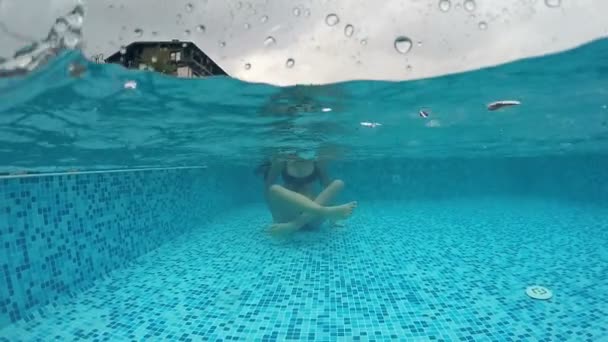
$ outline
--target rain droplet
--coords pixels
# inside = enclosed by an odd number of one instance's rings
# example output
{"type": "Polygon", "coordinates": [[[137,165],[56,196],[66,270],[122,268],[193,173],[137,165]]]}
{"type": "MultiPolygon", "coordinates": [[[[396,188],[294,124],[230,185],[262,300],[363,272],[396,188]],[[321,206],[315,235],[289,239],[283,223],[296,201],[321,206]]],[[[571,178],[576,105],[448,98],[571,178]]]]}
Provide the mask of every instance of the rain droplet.
{"type": "Polygon", "coordinates": [[[353,25],[349,24],[347,25],[346,25],[344,29],[344,33],[346,37],[350,37],[352,36],[354,32],[354,28],[353,25]]]}
{"type": "Polygon", "coordinates": [[[268,36],[264,41],[264,46],[268,46],[267,47],[275,44],[276,42],[275,38],[271,36],[268,36]]]}
{"type": "Polygon", "coordinates": [[[482,22],[479,22],[478,26],[480,30],[486,30],[488,28],[488,24],[484,21],[480,21],[482,22]]]}
{"type": "Polygon", "coordinates": [[[186,4],[185,8],[186,12],[190,13],[191,12],[192,12],[194,8],[193,4],[189,3],[187,4],[186,4]]]}
{"type": "Polygon", "coordinates": [[[448,0],[440,0],[439,3],[439,8],[442,12],[446,12],[450,10],[451,6],[451,2],[448,0]]]}
{"type": "Polygon", "coordinates": [[[286,64],[285,64],[287,68],[292,68],[295,64],[295,60],[291,58],[289,58],[288,60],[287,58],[286,64]]]}
{"type": "Polygon", "coordinates": [[[412,66],[411,65],[407,65],[406,68],[406,70],[408,73],[412,71],[412,66]]]}
{"type": "Polygon", "coordinates": [[[325,21],[328,26],[334,26],[338,24],[340,20],[339,21],[339,17],[335,14],[332,13],[332,14],[327,15],[325,21]]]}
{"type": "Polygon", "coordinates": [[[473,12],[476,8],[476,4],[474,0],[466,0],[463,5],[466,11],[471,12],[473,12]]]}
{"type": "Polygon", "coordinates": [[[294,7],[293,10],[293,15],[297,17],[299,17],[301,13],[301,11],[299,7],[294,7]]]}
{"type": "Polygon", "coordinates": [[[226,44],[224,41],[220,41],[219,44],[219,46],[223,48],[224,46],[225,48],[226,44]]]}
{"type": "Polygon", "coordinates": [[[268,20],[268,16],[265,15],[261,17],[260,20],[261,23],[266,23],[268,20]]]}
{"type": "Polygon", "coordinates": [[[191,31],[187,29],[184,31],[184,35],[189,36],[191,33],[191,31]]]}
{"type": "Polygon", "coordinates": [[[394,46],[397,51],[398,52],[402,54],[406,54],[411,50],[412,46],[413,45],[411,40],[407,37],[403,36],[400,36],[396,38],[394,42],[394,46]]]}
{"type": "Polygon", "coordinates": [[[250,63],[246,63],[244,66],[245,69],[247,70],[251,69],[251,64],[250,63]]]}
{"type": "Polygon", "coordinates": [[[141,38],[143,34],[143,30],[139,28],[135,29],[134,32],[135,36],[139,38],[140,36],[141,38]]]}
{"type": "Polygon", "coordinates": [[[561,6],[561,0],[545,0],[545,5],[548,7],[552,8],[556,8],[561,6]]]}
{"type": "Polygon", "coordinates": [[[304,11],[304,15],[305,17],[309,17],[311,14],[311,13],[310,9],[305,9],[304,11]]]}
{"type": "Polygon", "coordinates": [[[421,47],[423,45],[422,41],[418,41],[417,44],[418,47],[421,47]]]}
{"type": "Polygon", "coordinates": [[[206,27],[203,25],[198,25],[196,28],[197,32],[201,33],[205,33],[206,31],[206,27]]]}
{"type": "Polygon", "coordinates": [[[244,25],[244,29],[246,30],[250,29],[250,24],[249,23],[245,23],[244,25]]]}

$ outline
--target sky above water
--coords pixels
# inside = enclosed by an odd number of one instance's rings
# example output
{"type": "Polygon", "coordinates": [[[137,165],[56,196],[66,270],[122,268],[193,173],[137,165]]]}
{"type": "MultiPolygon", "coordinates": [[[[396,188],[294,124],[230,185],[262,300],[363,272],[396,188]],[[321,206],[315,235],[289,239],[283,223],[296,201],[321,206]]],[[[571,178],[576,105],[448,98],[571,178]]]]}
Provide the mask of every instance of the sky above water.
{"type": "MultiPolygon", "coordinates": [[[[86,2],[87,11],[83,31],[85,44],[84,51],[87,56],[101,55],[108,56],[134,40],[165,40],[176,39],[193,41],[231,75],[248,81],[278,84],[314,84],[359,79],[406,80],[469,70],[570,48],[608,35],[608,25],[604,15],[608,12],[608,0],[389,0],[380,1],[344,0],[260,0],[252,1],[198,0],[90,0],[86,2]]],[[[0,56],[7,57],[27,41],[44,38],[57,17],[70,11],[77,0],[0,0],[0,56]]]]}

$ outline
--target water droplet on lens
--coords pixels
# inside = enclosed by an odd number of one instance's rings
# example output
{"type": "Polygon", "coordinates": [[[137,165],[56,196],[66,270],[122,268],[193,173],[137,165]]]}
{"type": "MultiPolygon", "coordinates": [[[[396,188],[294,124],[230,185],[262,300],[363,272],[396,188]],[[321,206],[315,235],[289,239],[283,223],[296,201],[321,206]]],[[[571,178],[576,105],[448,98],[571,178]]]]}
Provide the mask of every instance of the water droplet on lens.
{"type": "Polygon", "coordinates": [[[266,23],[268,20],[268,16],[265,15],[261,17],[260,20],[261,23],[266,23]]]}
{"type": "Polygon", "coordinates": [[[286,64],[285,64],[287,68],[292,68],[295,64],[295,60],[291,58],[289,58],[288,60],[287,58],[286,64]]]}
{"type": "Polygon", "coordinates": [[[151,57],[151,62],[153,63],[157,63],[158,60],[156,56],[152,56],[154,57],[151,57]]]}
{"type": "Polygon", "coordinates": [[[197,32],[201,33],[205,33],[206,29],[207,28],[203,25],[198,25],[196,29],[197,31],[197,32]]]}
{"type": "Polygon", "coordinates": [[[561,0],[545,0],[545,5],[548,7],[552,8],[556,8],[561,6],[561,0]]]}
{"type": "Polygon", "coordinates": [[[268,47],[269,46],[274,45],[276,42],[275,38],[271,36],[268,36],[264,41],[264,45],[268,47]]]}
{"type": "Polygon", "coordinates": [[[190,13],[191,12],[192,12],[194,8],[193,4],[189,3],[187,4],[186,4],[185,8],[186,12],[190,13]]]}
{"type": "Polygon", "coordinates": [[[466,11],[471,12],[473,12],[476,8],[476,4],[474,0],[466,0],[463,5],[466,11]]]}
{"type": "Polygon", "coordinates": [[[327,15],[325,21],[328,26],[334,26],[338,24],[340,20],[339,21],[339,17],[335,14],[332,13],[332,14],[327,15]]]}
{"type": "Polygon", "coordinates": [[[349,24],[345,26],[344,32],[345,36],[350,37],[352,36],[354,32],[354,28],[353,25],[349,24]]]}
{"type": "Polygon", "coordinates": [[[478,26],[480,30],[486,30],[488,28],[488,24],[484,21],[480,21],[482,22],[479,22],[478,26]]]}
{"type": "Polygon", "coordinates": [[[251,69],[251,64],[250,63],[246,63],[244,66],[245,69],[247,70],[251,69]]]}
{"type": "Polygon", "coordinates": [[[134,32],[135,36],[139,38],[140,36],[141,38],[143,34],[143,30],[138,28],[134,30],[134,32]]]}
{"type": "Polygon", "coordinates": [[[294,8],[293,9],[293,15],[297,17],[299,17],[301,13],[301,12],[300,8],[296,7],[294,8]]]}
{"type": "Polygon", "coordinates": [[[244,29],[248,30],[250,28],[250,24],[249,23],[245,23],[244,25],[244,29]]]}
{"type": "Polygon", "coordinates": [[[406,54],[411,50],[412,46],[413,45],[411,40],[407,37],[403,36],[400,36],[396,38],[394,42],[394,46],[397,51],[398,52],[402,54],[406,54]]]}
{"type": "Polygon", "coordinates": [[[127,50],[126,52],[126,48],[123,44],[121,47],[120,45],[120,52],[122,55],[126,54],[127,50]]]}
{"type": "Polygon", "coordinates": [[[439,3],[439,8],[442,12],[446,12],[450,10],[451,6],[451,2],[448,0],[440,0],[439,3]]]}

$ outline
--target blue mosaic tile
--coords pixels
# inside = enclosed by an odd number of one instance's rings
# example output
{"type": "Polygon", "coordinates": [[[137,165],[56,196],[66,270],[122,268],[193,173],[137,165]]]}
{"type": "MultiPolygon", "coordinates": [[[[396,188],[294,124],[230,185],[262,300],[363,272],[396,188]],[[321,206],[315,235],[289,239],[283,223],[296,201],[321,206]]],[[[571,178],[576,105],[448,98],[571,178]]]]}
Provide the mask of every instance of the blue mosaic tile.
{"type": "Polygon", "coordinates": [[[212,217],[212,221],[189,231],[138,258],[127,267],[115,271],[92,287],[63,303],[46,308],[46,316],[13,324],[0,330],[0,341],[59,340],[139,341],[150,340],[203,341],[284,341],[289,340],[332,341],[525,341],[599,341],[608,339],[608,249],[608,207],[588,204],[574,205],[568,202],[517,198],[489,198],[488,200],[362,201],[356,214],[341,228],[324,227],[319,230],[302,232],[283,239],[268,237],[263,228],[271,218],[263,205],[242,205],[212,217]],[[532,283],[549,287],[556,294],[548,302],[529,299],[523,290],[532,283]]]}
{"type": "Polygon", "coordinates": [[[126,266],[132,260],[205,221],[229,201],[229,197],[216,196],[212,202],[207,193],[218,190],[206,170],[165,170],[109,173],[89,173],[0,179],[0,327],[22,319],[31,319],[40,307],[73,295],[111,271],[126,266]]]}
{"type": "Polygon", "coordinates": [[[608,167],[608,155],[584,155],[582,156],[535,157],[468,159],[445,158],[441,159],[385,159],[335,163],[332,168],[332,174],[345,178],[348,183],[347,194],[354,197],[379,200],[396,200],[451,199],[463,197],[506,196],[553,198],[575,202],[588,202],[605,203],[608,199],[608,178],[605,171],[608,167]]]}

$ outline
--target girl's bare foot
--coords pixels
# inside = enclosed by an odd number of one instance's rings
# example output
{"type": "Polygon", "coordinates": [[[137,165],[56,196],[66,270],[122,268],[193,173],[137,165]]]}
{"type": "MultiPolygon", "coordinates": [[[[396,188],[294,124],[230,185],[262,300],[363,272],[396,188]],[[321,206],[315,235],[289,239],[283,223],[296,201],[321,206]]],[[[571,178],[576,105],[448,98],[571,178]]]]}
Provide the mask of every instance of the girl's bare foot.
{"type": "Polygon", "coordinates": [[[324,216],[328,219],[332,221],[336,221],[343,220],[351,216],[353,211],[357,206],[357,202],[355,201],[349,203],[337,206],[325,207],[325,214],[324,216]]]}
{"type": "Polygon", "coordinates": [[[290,233],[296,230],[298,230],[297,229],[296,225],[290,222],[286,222],[288,223],[276,223],[272,224],[269,228],[270,234],[275,235],[290,233]]]}

